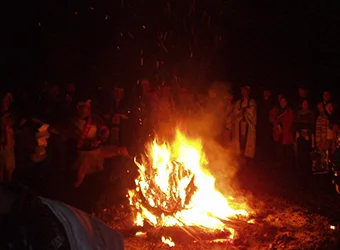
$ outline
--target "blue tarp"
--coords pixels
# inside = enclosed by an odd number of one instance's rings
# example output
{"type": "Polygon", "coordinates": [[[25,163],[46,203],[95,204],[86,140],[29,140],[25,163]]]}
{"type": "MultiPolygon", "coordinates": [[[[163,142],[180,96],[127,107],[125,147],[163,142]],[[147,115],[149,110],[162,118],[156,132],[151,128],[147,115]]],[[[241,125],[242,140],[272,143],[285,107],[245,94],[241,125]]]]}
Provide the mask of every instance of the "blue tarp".
{"type": "Polygon", "coordinates": [[[122,235],[99,220],[88,214],[82,211],[75,208],[69,206],[63,203],[47,199],[40,197],[41,201],[49,207],[55,215],[61,222],[64,226],[70,243],[71,250],[124,250],[124,239],[122,235]]]}

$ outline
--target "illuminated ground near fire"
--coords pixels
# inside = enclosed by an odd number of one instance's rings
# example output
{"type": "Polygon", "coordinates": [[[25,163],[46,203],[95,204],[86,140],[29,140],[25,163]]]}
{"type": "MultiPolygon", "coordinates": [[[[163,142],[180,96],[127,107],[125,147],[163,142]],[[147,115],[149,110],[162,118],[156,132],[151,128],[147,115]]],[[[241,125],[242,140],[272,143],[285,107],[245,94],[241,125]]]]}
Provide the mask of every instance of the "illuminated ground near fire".
{"type": "MultiPolygon", "coordinates": [[[[140,174],[136,181],[136,189],[129,191],[130,206],[133,212],[122,215],[116,220],[107,222],[112,226],[123,232],[128,232],[125,242],[125,249],[265,249],[336,249],[337,238],[339,234],[338,226],[329,222],[328,218],[321,216],[282,198],[278,198],[261,192],[256,194],[245,193],[247,204],[234,202],[229,198],[230,194],[223,194],[215,188],[215,179],[205,167],[209,160],[202,150],[201,140],[190,140],[178,132],[177,139],[171,145],[153,142],[148,149],[146,157],[136,160],[140,174]],[[195,236],[195,230],[184,230],[188,228],[203,228],[207,234],[213,231],[227,231],[231,234],[221,242],[214,241],[195,236]],[[178,228],[178,233],[188,238],[188,242],[177,242],[162,234],[167,231],[161,229],[174,227],[178,228]]],[[[264,180],[260,181],[260,185],[265,185],[264,180]]]]}

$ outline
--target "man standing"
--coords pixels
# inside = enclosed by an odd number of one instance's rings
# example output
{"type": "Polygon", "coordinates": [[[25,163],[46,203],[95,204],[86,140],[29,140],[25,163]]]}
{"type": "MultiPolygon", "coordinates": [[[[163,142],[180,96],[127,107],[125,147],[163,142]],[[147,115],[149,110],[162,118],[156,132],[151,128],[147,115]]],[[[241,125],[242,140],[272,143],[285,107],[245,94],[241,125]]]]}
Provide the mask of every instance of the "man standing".
{"type": "Polygon", "coordinates": [[[235,147],[238,153],[239,154],[247,158],[253,159],[255,155],[256,143],[256,132],[257,112],[257,108],[255,99],[250,98],[250,94],[251,90],[250,86],[243,86],[241,89],[242,98],[236,102],[234,106],[235,120],[235,134],[234,139],[235,147]]]}

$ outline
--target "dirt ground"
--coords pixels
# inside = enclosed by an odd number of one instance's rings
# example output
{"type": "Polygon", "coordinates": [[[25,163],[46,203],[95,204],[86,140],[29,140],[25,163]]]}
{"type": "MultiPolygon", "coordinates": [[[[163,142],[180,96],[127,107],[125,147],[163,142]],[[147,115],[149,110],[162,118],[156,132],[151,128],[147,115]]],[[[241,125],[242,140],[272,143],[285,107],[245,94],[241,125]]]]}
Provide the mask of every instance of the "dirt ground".
{"type": "MultiPolygon", "coordinates": [[[[336,194],[331,182],[327,176],[317,176],[301,177],[293,171],[273,168],[260,162],[239,170],[236,179],[239,185],[239,189],[254,212],[254,223],[237,227],[235,241],[225,243],[214,243],[207,241],[203,241],[187,244],[178,244],[171,248],[157,241],[153,241],[145,236],[126,236],[125,249],[129,250],[146,249],[339,249],[340,231],[340,196],[336,194]]],[[[114,220],[102,217],[102,219],[121,231],[121,223],[126,215],[122,214],[116,216],[114,220]]]]}
{"type": "MultiPolygon", "coordinates": [[[[269,164],[257,163],[240,168],[235,178],[240,196],[246,199],[247,203],[254,212],[255,223],[241,226],[236,229],[236,237],[233,243],[214,243],[202,241],[185,245],[177,244],[172,249],[340,249],[340,195],[336,194],[330,180],[327,176],[299,176],[295,171],[274,167],[269,164]]],[[[154,242],[148,238],[134,236],[135,232],[125,230],[130,213],[117,208],[117,196],[124,197],[126,193],[122,184],[105,187],[111,197],[105,202],[114,206],[98,206],[103,209],[97,214],[98,218],[125,234],[125,249],[129,250],[152,249],[171,249],[158,241],[154,242]]],[[[88,201],[84,207],[77,200],[81,197],[79,192],[73,193],[71,189],[67,188],[65,176],[60,176],[60,180],[53,174],[53,182],[48,182],[54,192],[40,193],[46,197],[59,200],[84,210],[91,205],[88,201]],[[62,178],[64,185],[59,185],[62,178]]],[[[101,178],[89,181],[87,187],[82,192],[90,203],[94,201],[92,197],[103,191],[98,190],[91,195],[89,195],[100,182],[101,178]]]]}

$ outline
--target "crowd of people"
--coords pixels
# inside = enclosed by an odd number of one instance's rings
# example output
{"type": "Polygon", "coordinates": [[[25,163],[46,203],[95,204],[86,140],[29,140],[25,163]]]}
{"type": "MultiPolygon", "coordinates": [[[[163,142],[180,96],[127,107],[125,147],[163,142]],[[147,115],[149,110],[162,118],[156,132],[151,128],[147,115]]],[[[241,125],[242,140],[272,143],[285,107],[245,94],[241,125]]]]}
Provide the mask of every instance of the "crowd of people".
{"type": "Polygon", "coordinates": [[[312,151],[317,150],[328,156],[334,151],[339,130],[339,123],[335,114],[336,106],[329,91],[324,91],[318,104],[311,103],[307,87],[300,87],[296,92],[297,97],[293,103],[283,94],[274,95],[269,88],[263,88],[262,96],[253,98],[251,86],[241,86],[241,99],[236,99],[233,92],[225,82],[215,82],[205,91],[195,92],[184,84],[164,83],[156,85],[145,79],[138,81],[137,87],[125,94],[127,90],[119,86],[104,88],[91,96],[80,92],[73,82],[60,86],[48,84],[39,92],[26,91],[20,88],[2,95],[1,112],[1,164],[0,179],[10,181],[15,180],[26,184],[32,171],[44,171],[44,169],[66,169],[73,181],[75,189],[81,186],[86,176],[103,170],[105,161],[117,155],[136,155],[155,132],[169,137],[177,122],[189,117],[194,118],[197,126],[209,119],[214,121],[214,137],[221,146],[231,150],[249,165],[252,165],[253,159],[258,159],[262,162],[310,173],[313,165],[312,151]]]}

